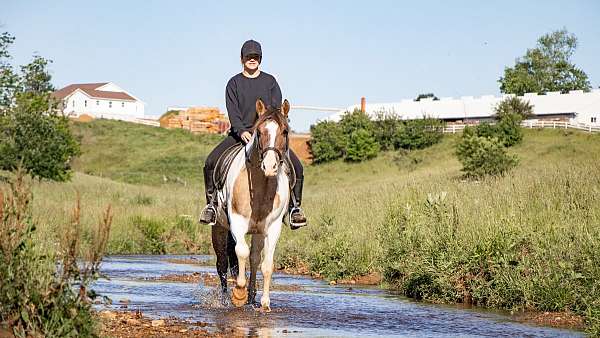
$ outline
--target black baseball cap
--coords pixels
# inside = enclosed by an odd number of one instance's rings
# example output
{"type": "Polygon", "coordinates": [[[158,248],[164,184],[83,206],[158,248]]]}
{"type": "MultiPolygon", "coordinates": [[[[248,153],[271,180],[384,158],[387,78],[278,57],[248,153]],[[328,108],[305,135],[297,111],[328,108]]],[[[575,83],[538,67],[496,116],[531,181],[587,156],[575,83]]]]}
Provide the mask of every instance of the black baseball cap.
{"type": "Polygon", "coordinates": [[[262,56],[261,44],[254,40],[248,40],[242,45],[241,52],[241,57],[243,58],[249,55],[259,55],[261,58],[262,56]]]}

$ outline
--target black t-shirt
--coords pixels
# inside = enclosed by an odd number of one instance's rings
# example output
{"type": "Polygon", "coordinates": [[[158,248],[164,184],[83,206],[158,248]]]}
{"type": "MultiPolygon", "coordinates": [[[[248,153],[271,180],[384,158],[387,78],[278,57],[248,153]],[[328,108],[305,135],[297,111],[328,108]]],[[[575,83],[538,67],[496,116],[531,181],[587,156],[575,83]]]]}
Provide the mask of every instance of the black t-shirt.
{"type": "Polygon", "coordinates": [[[230,133],[240,136],[245,131],[249,131],[257,119],[256,106],[256,99],[261,98],[265,105],[273,107],[281,107],[282,97],[280,88],[277,82],[273,76],[265,72],[261,71],[258,77],[254,78],[245,77],[242,73],[237,74],[230,79],[226,87],[226,106],[231,126],[230,133]]]}

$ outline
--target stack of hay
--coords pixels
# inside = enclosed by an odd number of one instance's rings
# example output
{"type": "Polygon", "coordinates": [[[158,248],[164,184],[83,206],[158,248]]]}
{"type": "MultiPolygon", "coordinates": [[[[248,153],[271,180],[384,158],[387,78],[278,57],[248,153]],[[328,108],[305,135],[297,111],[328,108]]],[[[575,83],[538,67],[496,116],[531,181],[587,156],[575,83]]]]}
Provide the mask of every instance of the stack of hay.
{"type": "Polygon", "coordinates": [[[169,111],[160,118],[160,126],[170,129],[175,128],[187,129],[193,133],[223,133],[229,129],[229,120],[215,107],[193,107],[183,111],[169,111]]]}

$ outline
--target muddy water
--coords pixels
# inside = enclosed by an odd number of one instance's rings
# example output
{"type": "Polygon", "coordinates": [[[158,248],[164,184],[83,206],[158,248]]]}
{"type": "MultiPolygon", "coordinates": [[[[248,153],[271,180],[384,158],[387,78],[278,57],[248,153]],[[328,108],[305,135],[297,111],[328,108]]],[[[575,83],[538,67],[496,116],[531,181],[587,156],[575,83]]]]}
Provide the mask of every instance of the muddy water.
{"type": "MultiPolygon", "coordinates": [[[[187,258],[191,256],[112,256],[105,259],[101,269],[111,280],[101,279],[95,284],[94,291],[111,298],[115,309],[122,308],[121,300],[127,300],[129,310],[140,309],[146,316],[155,317],[173,316],[182,319],[208,323],[209,330],[226,334],[234,329],[236,333],[251,337],[286,336],[358,337],[379,336],[430,337],[452,336],[467,337],[571,337],[584,336],[581,332],[528,325],[513,321],[508,315],[498,312],[418,303],[375,287],[331,286],[325,282],[304,277],[275,274],[273,283],[276,287],[271,293],[272,313],[262,313],[250,307],[236,309],[219,301],[215,285],[148,280],[165,275],[201,272],[215,273],[215,266],[170,263],[166,259],[187,258]]],[[[212,258],[208,256],[193,256],[199,261],[209,262],[212,258]]]]}

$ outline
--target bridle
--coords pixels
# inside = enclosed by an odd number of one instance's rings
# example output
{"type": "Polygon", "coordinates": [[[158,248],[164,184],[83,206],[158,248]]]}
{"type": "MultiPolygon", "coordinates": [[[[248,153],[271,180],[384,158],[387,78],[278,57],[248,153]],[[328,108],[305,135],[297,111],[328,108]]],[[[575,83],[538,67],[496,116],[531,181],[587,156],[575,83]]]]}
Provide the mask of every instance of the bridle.
{"type": "MultiPolygon", "coordinates": [[[[254,147],[256,147],[258,151],[259,157],[259,162],[262,162],[266,153],[269,151],[274,151],[278,157],[278,161],[280,165],[284,162],[284,154],[287,154],[289,150],[289,136],[287,130],[283,134],[285,138],[285,147],[283,152],[275,147],[269,147],[262,149],[260,139],[260,132],[259,128],[255,128],[255,143],[254,147]]],[[[248,162],[250,160],[248,154],[245,155],[248,162]]],[[[265,120],[265,122],[267,121],[269,120],[265,120]]]]}

